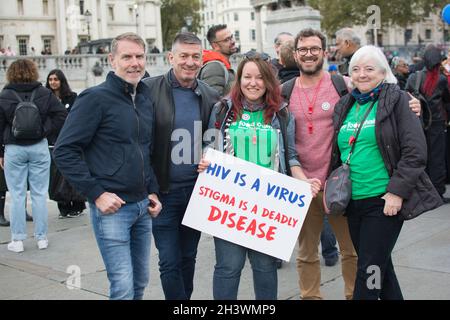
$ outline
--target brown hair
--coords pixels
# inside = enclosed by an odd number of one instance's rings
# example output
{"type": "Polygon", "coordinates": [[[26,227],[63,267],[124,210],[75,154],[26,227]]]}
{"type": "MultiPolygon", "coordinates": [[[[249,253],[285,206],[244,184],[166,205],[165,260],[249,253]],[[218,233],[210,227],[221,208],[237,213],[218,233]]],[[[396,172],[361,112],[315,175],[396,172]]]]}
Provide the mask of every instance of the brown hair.
{"type": "Polygon", "coordinates": [[[266,89],[266,91],[263,98],[266,105],[264,112],[264,119],[266,124],[270,123],[274,114],[279,111],[280,104],[282,103],[280,84],[270,63],[262,59],[260,54],[256,53],[249,57],[244,56],[244,58],[240,63],[237,70],[236,79],[231,90],[230,95],[233,105],[232,109],[234,113],[234,119],[235,121],[241,117],[243,110],[242,100],[245,99],[241,89],[241,80],[244,67],[247,63],[252,62],[256,64],[262,76],[266,89]]]}
{"type": "Polygon", "coordinates": [[[323,33],[318,30],[315,30],[311,28],[305,28],[307,29],[302,29],[297,35],[295,39],[295,48],[297,49],[298,41],[304,38],[314,37],[318,37],[321,41],[323,51],[327,50],[326,49],[326,39],[323,33]]]}
{"type": "Polygon", "coordinates": [[[124,40],[136,43],[137,44],[144,48],[144,52],[146,50],[146,46],[144,40],[138,35],[132,32],[128,32],[117,36],[113,40],[111,44],[111,53],[113,56],[117,53],[118,43],[119,42],[124,40]]]}
{"type": "Polygon", "coordinates": [[[39,73],[36,64],[32,61],[28,59],[18,59],[12,63],[9,67],[7,71],[6,77],[8,82],[13,84],[14,83],[29,83],[37,81],[39,78],[39,73]]]}

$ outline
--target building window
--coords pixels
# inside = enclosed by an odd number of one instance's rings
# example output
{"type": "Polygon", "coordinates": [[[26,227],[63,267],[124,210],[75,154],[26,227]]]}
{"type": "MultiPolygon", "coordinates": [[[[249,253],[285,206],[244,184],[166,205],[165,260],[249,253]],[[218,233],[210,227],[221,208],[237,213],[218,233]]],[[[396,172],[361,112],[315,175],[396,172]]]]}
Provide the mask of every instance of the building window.
{"type": "Polygon", "coordinates": [[[3,43],[3,35],[1,35],[0,38],[0,48],[4,48],[3,43]]]}
{"type": "Polygon", "coordinates": [[[209,12],[207,12],[206,15],[207,20],[209,20],[209,12]]]}
{"type": "Polygon", "coordinates": [[[413,30],[411,29],[406,29],[404,35],[405,45],[407,45],[407,44],[412,38],[413,34],[413,30]]]}
{"type": "Polygon", "coordinates": [[[239,31],[235,31],[234,37],[236,41],[240,41],[240,32],[239,31]]]}
{"type": "Polygon", "coordinates": [[[48,0],[44,0],[42,1],[43,7],[43,14],[44,16],[48,16],[49,14],[49,7],[48,0]]]}
{"type": "Polygon", "coordinates": [[[78,36],[79,42],[80,43],[88,42],[88,36],[80,35],[78,36]]]}
{"type": "Polygon", "coordinates": [[[214,17],[214,12],[211,12],[211,18],[213,21],[214,17]]]}
{"type": "Polygon", "coordinates": [[[53,52],[53,37],[47,36],[46,37],[42,37],[43,45],[44,50],[48,48],[50,52],[53,52]]]}
{"type": "Polygon", "coordinates": [[[431,29],[426,29],[425,34],[425,39],[430,40],[431,40],[432,36],[432,32],[431,29]]]}
{"type": "Polygon", "coordinates": [[[250,37],[251,41],[256,41],[256,31],[255,29],[251,29],[250,32],[250,37]]]}
{"type": "Polygon", "coordinates": [[[23,0],[17,0],[17,3],[18,15],[23,15],[24,13],[24,11],[23,0]]]}
{"type": "Polygon", "coordinates": [[[251,21],[254,21],[255,19],[255,12],[251,12],[251,21]]]}
{"type": "MultiPolygon", "coordinates": [[[[446,42],[450,41],[450,35],[449,30],[444,30],[444,41],[446,42]]],[[[1,43],[0,46],[1,48],[1,43]]]]}
{"type": "Polygon", "coordinates": [[[109,19],[110,21],[114,21],[114,6],[110,5],[109,7],[108,5],[108,9],[109,19]]]}
{"type": "Polygon", "coordinates": [[[85,1],[83,0],[79,0],[80,15],[84,15],[84,9],[85,5],[84,7],[85,1]]]}
{"type": "Polygon", "coordinates": [[[234,13],[234,21],[239,21],[239,17],[238,13],[234,13]]]}
{"type": "Polygon", "coordinates": [[[17,41],[19,49],[19,55],[27,55],[28,46],[29,38],[25,36],[18,36],[17,39],[17,41]]]}

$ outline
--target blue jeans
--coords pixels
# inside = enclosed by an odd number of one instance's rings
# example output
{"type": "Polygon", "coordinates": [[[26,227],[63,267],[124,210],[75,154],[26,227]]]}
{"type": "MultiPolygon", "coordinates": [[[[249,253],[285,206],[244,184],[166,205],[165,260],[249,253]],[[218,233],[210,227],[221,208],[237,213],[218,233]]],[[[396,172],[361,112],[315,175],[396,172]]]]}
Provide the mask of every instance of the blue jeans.
{"type": "Polygon", "coordinates": [[[181,224],[183,218],[193,190],[193,186],[170,191],[169,193],[161,195],[162,210],[157,218],[153,218],[153,233],[155,241],[155,245],[159,252],[159,267],[162,286],[166,300],[189,300],[193,291],[193,282],[198,244],[200,239],[201,233],[198,231],[181,224]]]}
{"type": "Polygon", "coordinates": [[[147,209],[149,200],[145,199],[139,202],[124,204],[115,214],[103,214],[93,203],[89,202],[92,224],[95,235],[106,269],[108,278],[110,282],[110,299],[115,300],[141,300],[149,280],[150,247],[151,241],[152,221],[147,209]]]}
{"type": "Polygon", "coordinates": [[[276,258],[265,254],[224,240],[219,238],[214,238],[215,244],[216,262],[213,279],[213,295],[215,300],[237,300],[238,289],[240,281],[241,273],[248,255],[251,265],[253,273],[254,291],[256,300],[277,300],[277,285],[278,287],[276,258]]]}
{"type": "Polygon", "coordinates": [[[385,216],[383,212],[385,201],[379,197],[357,200],[351,200],[347,208],[346,212],[351,238],[358,256],[356,281],[353,296],[353,300],[403,300],[403,296],[397,279],[392,261],[391,254],[400,233],[403,223],[397,216],[385,216]],[[379,281],[380,287],[374,286],[368,286],[368,280],[371,285],[374,274],[373,266],[379,268],[379,281]]]}
{"type": "Polygon", "coordinates": [[[34,236],[36,240],[42,240],[47,238],[48,224],[48,218],[47,197],[51,162],[47,139],[44,139],[35,144],[23,146],[24,145],[6,144],[5,149],[4,161],[5,163],[5,175],[7,186],[11,196],[10,220],[11,224],[11,239],[17,241],[27,239],[25,207],[26,196],[27,192],[27,182],[28,180],[32,203],[32,213],[34,221],[34,236]]]}
{"type": "Polygon", "coordinates": [[[323,231],[322,229],[320,240],[321,240],[322,254],[323,258],[327,260],[331,259],[335,259],[338,255],[338,250],[336,246],[336,238],[330,225],[328,221],[328,217],[326,215],[324,216],[323,231]]]}

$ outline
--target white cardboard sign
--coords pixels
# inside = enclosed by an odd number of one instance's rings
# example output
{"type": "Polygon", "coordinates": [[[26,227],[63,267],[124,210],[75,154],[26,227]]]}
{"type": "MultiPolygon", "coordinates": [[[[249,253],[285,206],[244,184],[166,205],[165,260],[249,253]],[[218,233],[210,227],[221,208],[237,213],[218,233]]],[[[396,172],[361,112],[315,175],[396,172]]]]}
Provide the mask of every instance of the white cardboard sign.
{"type": "Polygon", "coordinates": [[[199,175],[182,223],[187,226],[214,236],[284,260],[289,261],[297,240],[312,198],[310,184],[276,172],[209,148],[204,158],[211,161],[210,167],[199,175]]]}

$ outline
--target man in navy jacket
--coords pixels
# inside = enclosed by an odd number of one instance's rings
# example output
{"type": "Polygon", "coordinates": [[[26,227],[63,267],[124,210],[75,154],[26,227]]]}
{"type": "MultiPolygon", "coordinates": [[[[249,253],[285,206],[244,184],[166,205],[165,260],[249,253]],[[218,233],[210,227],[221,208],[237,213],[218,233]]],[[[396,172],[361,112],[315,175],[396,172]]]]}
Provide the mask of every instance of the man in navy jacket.
{"type": "Polygon", "coordinates": [[[152,225],[151,216],[157,216],[162,208],[158,198],[158,185],[150,161],[152,153],[154,126],[154,112],[148,88],[140,81],[145,71],[145,43],[137,34],[125,33],[115,38],[112,43],[112,50],[109,57],[114,71],[109,73],[105,82],[97,86],[85,90],[77,99],[58,138],[54,151],[54,160],[64,177],[79,191],[87,196],[90,206],[92,225],[103,260],[105,264],[110,285],[110,299],[142,299],[149,277],[150,246],[152,225]]]}

